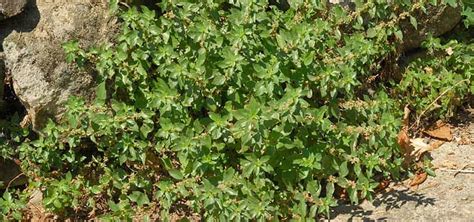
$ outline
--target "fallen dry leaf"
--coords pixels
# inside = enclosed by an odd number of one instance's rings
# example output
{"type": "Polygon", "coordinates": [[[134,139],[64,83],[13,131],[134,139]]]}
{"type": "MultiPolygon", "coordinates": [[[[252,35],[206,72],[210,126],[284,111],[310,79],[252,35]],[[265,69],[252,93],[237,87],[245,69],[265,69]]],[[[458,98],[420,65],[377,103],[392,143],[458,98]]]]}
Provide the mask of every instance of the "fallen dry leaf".
{"type": "Polygon", "coordinates": [[[398,137],[398,144],[399,144],[401,148],[403,153],[406,154],[407,154],[411,153],[410,140],[408,134],[405,129],[403,129],[399,132],[398,137]]]}
{"type": "Polygon", "coordinates": [[[448,141],[452,141],[453,139],[453,137],[450,126],[446,124],[438,124],[432,129],[423,132],[430,136],[434,138],[443,140],[448,141]]]}
{"type": "Polygon", "coordinates": [[[404,158],[403,164],[404,166],[408,166],[412,161],[413,159],[412,155],[411,155],[413,151],[413,147],[410,145],[410,141],[406,128],[401,130],[398,136],[398,143],[400,146],[402,154],[404,158]]]}
{"type": "Polygon", "coordinates": [[[386,189],[390,184],[390,181],[388,180],[381,180],[383,181],[379,182],[379,184],[375,189],[376,192],[379,192],[386,189]]]}
{"type": "Polygon", "coordinates": [[[401,131],[399,132],[397,141],[400,146],[403,153],[406,156],[410,155],[412,151],[412,147],[410,145],[410,139],[408,133],[408,126],[410,110],[409,110],[408,106],[405,106],[404,111],[403,123],[401,131]]]}
{"type": "Polygon", "coordinates": [[[411,180],[409,185],[412,187],[417,186],[421,184],[425,181],[426,181],[427,177],[427,173],[425,172],[421,172],[423,173],[419,173],[414,176],[411,180]]]}
{"type": "Polygon", "coordinates": [[[417,138],[413,139],[410,139],[410,146],[414,148],[410,154],[411,156],[416,158],[417,162],[419,160],[424,153],[432,150],[432,147],[428,144],[424,142],[422,138],[417,138]]]}

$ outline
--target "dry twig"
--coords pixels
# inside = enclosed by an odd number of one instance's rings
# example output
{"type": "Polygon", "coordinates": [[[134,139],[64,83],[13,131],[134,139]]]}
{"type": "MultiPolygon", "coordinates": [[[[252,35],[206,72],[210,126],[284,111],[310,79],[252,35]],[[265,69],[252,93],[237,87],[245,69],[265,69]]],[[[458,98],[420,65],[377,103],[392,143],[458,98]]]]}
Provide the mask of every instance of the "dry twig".
{"type": "Polygon", "coordinates": [[[418,128],[420,123],[421,119],[428,110],[443,96],[448,92],[460,84],[464,82],[466,82],[470,80],[468,79],[464,79],[459,81],[458,82],[444,91],[433,101],[423,110],[417,118],[416,123],[414,126],[416,126],[416,128],[418,128]]]}
{"type": "Polygon", "coordinates": [[[438,170],[444,171],[447,172],[453,172],[457,174],[460,173],[464,173],[469,174],[474,173],[474,170],[471,170],[457,169],[458,170],[454,169],[456,170],[451,169],[439,168],[438,170]]]}
{"type": "Polygon", "coordinates": [[[21,173],[16,176],[11,180],[9,182],[6,188],[7,191],[9,187],[10,187],[12,183],[13,182],[25,174],[23,173],[21,173]]]}

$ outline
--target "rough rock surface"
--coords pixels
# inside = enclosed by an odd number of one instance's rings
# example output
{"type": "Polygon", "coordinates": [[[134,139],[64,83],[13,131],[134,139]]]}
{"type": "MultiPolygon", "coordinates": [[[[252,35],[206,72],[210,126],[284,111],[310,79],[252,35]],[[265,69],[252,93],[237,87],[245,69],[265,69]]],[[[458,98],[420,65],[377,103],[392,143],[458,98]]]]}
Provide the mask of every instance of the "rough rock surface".
{"type": "Polygon", "coordinates": [[[0,0],[0,20],[14,16],[22,12],[27,3],[27,0],[0,0]]]}
{"type": "MultiPolygon", "coordinates": [[[[429,34],[431,34],[436,37],[440,36],[452,30],[461,20],[461,7],[454,8],[446,5],[431,6],[426,7],[426,14],[420,10],[415,12],[414,16],[417,21],[417,28],[413,27],[408,18],[401,22],[400,27],[403,33],[404,39],[403,43],[400,47],[402,52],[405,52],[420,47],[422,42],[428,38],[429,34]]],[[[340,0],[333,4],[339,4],[343,7],[350,10],[354,10],[354,5],[352,0],[340,0]]]]}
{"type": "Polygon", "coordinates": [[[403,33],[404,39],[402,46],[402,51],[408,51],[420,47],[421,43],[428,38],[429,34],[431,34],[436,37],[444,34],[452,30],[461,20],[461,7],[455,8],[448,6],[428,6],[427,9],[426,14],[421,11],[416,12],[415,17],[417,21],[417,29],[415,29],[408,19],[402,22],[401,27],[400,27],[403,33]]]}
{"type": "Polygon", "coordinates": [[[38,1],[32,4],[25,12],[23,18],[17,18],[27,26],[32,26],[30,30],[18,30],[19,23],[7,19],[5,27],[0,27],[0,33],[9,26],[13,26],[9,35],[4,38],[3,45],[6,69],[11,75],[15,91],[18,97],[27,110],[29,117],[34,129],[39,129],[46,123],[48,118],[59,118],[64,109],[64,104],[71,95],[90,97],[93,91],[94,77],[92,73],[80,70],[73,65],[66,63],[64,51],[61,44],[71,40],[78,40],[83,47],[94,45],[105,41],[112,36],[115,25],[115,21],[109,14],[105,5],[95,0],[74,1],[62,0],[54,1],[38,1]],[[36,20],[37,25],[31,25],[36,20]]]}

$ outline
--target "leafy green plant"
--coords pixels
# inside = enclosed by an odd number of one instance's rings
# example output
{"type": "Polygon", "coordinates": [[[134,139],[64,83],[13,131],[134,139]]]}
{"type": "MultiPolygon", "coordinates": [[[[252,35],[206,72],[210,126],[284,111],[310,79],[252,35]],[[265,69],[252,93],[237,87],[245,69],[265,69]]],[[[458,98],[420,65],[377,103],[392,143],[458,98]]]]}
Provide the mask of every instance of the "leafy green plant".
{"type": "Polygon", "coordinates": [[[18,154],[16,147],[20,144],[25,141],[25,140],[30,134],[29,130],[20,127],[20,121],[19,116],[16,112],[14,115],[7,119],[0,119],[0,158],[9,159],[18,154]]]}
{"type": "Polygon", "coordinates": [[[58,211],[65,211],[63,210],[69,208],[71,209],[79,207],[79,198],[81,198],[82,194],[80,189],[82,184],[81,185],[80,180],[73,180],[71,173],[67,173],[63,179],[59,180],[55,180],[48,184],[48,186],[44,193],[46,197],[43,201],[45,207],[51,209],[58,211]]]}
{"type": "Polygon", "coordinates": [[[417,111],[418,119],[430,117],[433,119],[437,119],[441,117],[448,117],[452,116],[455,109],[464,103],[466,98],[474,93],[474,89],[472,83],[474,77],[473,73],[474,69],[473,63],[474,43],[467,44],[453,40],[446,43],[442,44],[439,39],[429,39],[424,45],[427,51],[424,56],[415,60],[408,66],[401,82],[394,87],[399,95],[404,97],[405,103],[413,105],[413,110],[417,111]]]}
{"type": "Polygon", "coordinates": [[[84,50],[75,42],[66,44],[67,59],[82,65],[94,64],[99,74],[95,101],[88,103],[80,98],[71,98],[63,123],[48,123],[38,139],[21,145],[19,151],[26,172],[39,181],[37,186],[44,189],[44,205],[50,210],[66,216],[72,209],[94,213],[105,220],[152,216],[158,212],[161,220],[169,220],[172,214],[184,217],[196,217],[209,220],[314,220],[318,214],[329,214],[331,206],[336,206],[341,189],[347,192],[352,204],[371,197],[382,178],[398,178],[403,171],[402,158],[396,137],[400,129],[403,105],[410,104],[417,110],[431,110],[430,102],[441,95],[442,114],[448,112],[471,84],[472,57],[456,43],[439,44],[434,39],[426,46],[434,51],[454,49],[452,57],[442,57],[442,63],[434,64],[434,60],[420,61],[410,65],[400,83],[369,80],[383,68],[381,61],[397,53],[396,46],[404,37],[397,24],[408,18],[414,27],[418,23],[411,13],[437,1],[410,3],[406,1],[356,1],[353,11],[321,1],[290,1],[290,8],[284,12],[264,1],[172,1],[160,2],[161,16],[146,8],[131,8],[120,13],[123,25],[116,43],[84,50]],[[428,65],[441,74],[428,76],[421,71],[428,65]],[[446,98],[441,93],[452,86],[454,94],[446,98]],[[402,92],[408,96],[399,98],[396,94],[402,92]]]}
{"type": "Polygon", "coordinates": [[[0,217],[2,221],[15,220],[21,220],[23,217],[22,211],[25,207],[26,202],[25,199],[17,199],[16,197],[17,195],[13,192],[6,190],[0,198],[0,212],[2,213],[2,217],[0,217]]]}

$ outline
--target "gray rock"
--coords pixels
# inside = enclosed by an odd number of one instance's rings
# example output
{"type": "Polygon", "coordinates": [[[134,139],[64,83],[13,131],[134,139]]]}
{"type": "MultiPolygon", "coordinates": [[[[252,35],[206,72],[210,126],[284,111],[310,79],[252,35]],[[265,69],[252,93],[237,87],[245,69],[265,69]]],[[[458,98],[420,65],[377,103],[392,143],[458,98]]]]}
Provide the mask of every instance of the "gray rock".
{"type": "Polygon", "coordinates": [[[27,3],[27,0],[0,0],[0,20],[14,16],[22,12],[27,3]]]}
{"type": "MultiPolygon", "coordinates": [[[[68,98],[74,95],[89,98],[93,95],[94,81],[93,73],[79,69],[65,61],[65,54],[62,48],[62,44],[71,40],[78,40],[82,46],[87,47],[104,42],[112,36],[116,26],[115,19],[109,16],[106,6],[95,0],[74,1],[64,0],[51,1],[38,1],[35,6],[39,13],[40,18],[35,27],[30,32],[21,32],[14,30],[3,41],[6,68],[11,75],[15,92],[19,99],[26,108],[31,122],[35,130],[39,129],[47,122],[48,118],[59,120],[65,109],[64,105],[68,98]]],[[[27,21],[34,20],[30,18],[23,18],[27,21]]],[[[27,10],[25,17],[29,16],[27,10]]],[[[13,22],[11,26],[17,26],[13,22]]]]}
{"type": "Polygon", "coordinates": [[[416,18],[418,24],[416,29],[411,25],[409,19],[403,20],[400,26],[403,33],[403,44],[401,45],[402,51],[406,51],[420,47],[421,43],[428,38],[429,34],[431,34],[436,37],[440,36],[452,30],[461,20],[461,7],[455,8],[448,6],[428,6],[427,9],[426,14],[420,11],[417,12],[414,17],[416,18]]]}
{"type": "MultiPolygon", "coordinates": [[[[404,52],[420,47],[422,42],[426,40],[430,34],[436,37],[440,36],[452,30],[461,20],[461,7],[454,8],[446,5],[438,5],[436,6],[430,5],[426,7],[426,14],[420,10],[416,11],[413,15],[417,21],[417,28],[415,29],[408,18],[402,21],[400,25],[404,37],[403,42],[399,47],[404,52]]],[[[340,0],[333,4],[339,4],[344,8],[351,11],[355,10],[355,4],[353,0],[340,0]]]]}

